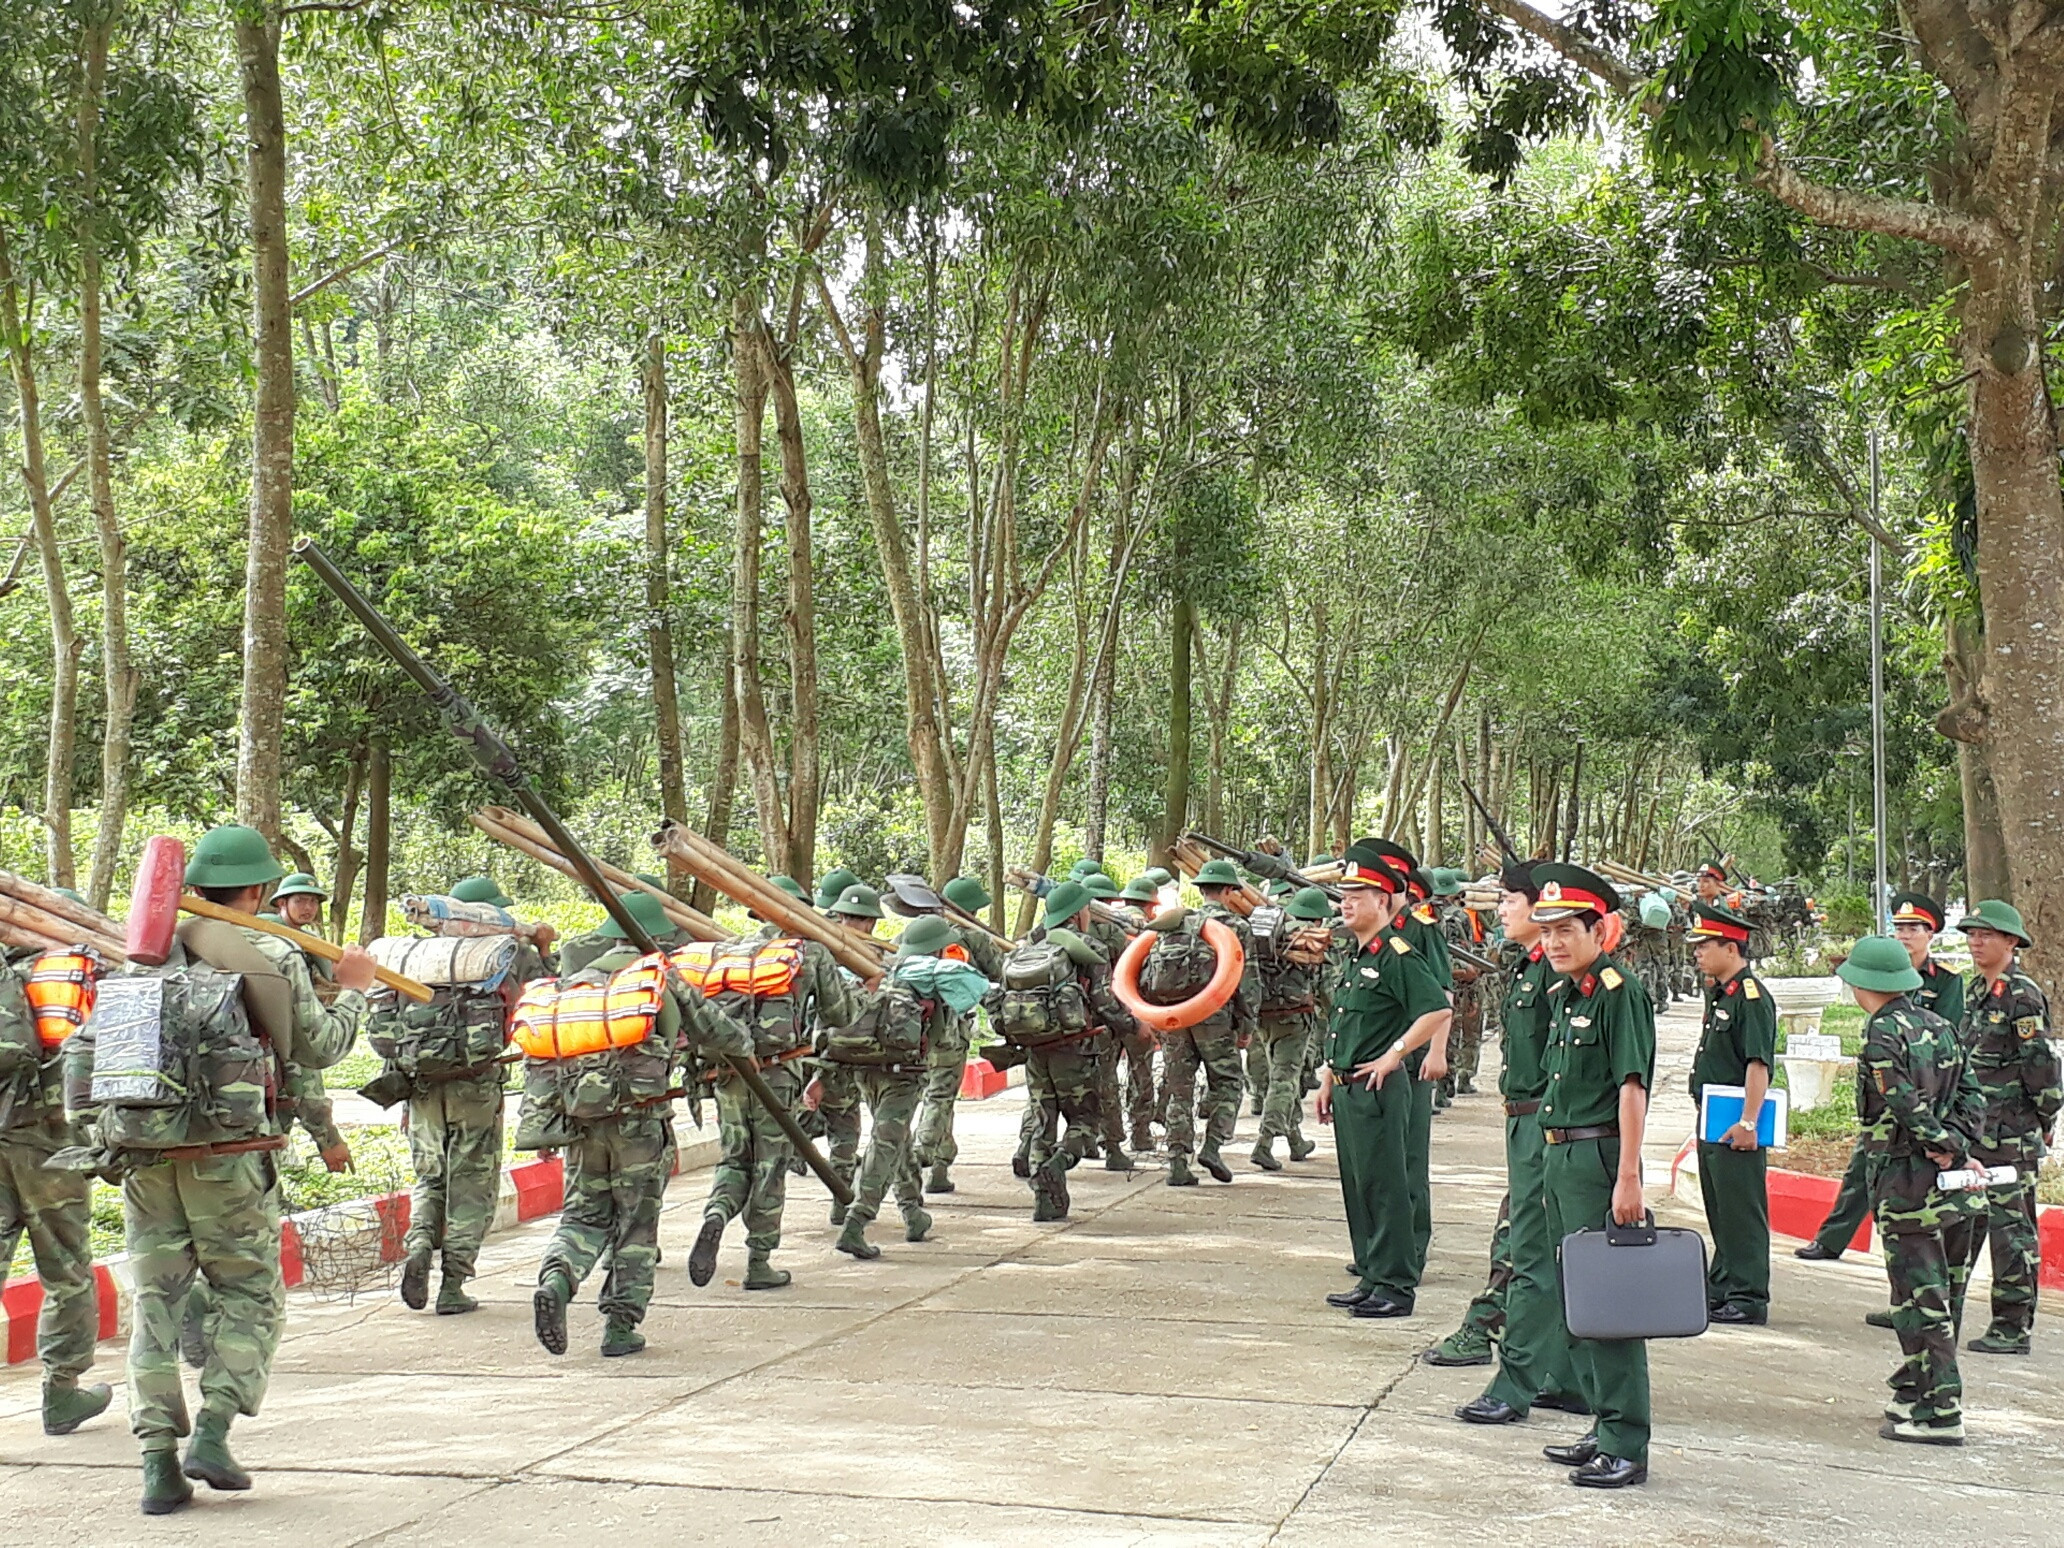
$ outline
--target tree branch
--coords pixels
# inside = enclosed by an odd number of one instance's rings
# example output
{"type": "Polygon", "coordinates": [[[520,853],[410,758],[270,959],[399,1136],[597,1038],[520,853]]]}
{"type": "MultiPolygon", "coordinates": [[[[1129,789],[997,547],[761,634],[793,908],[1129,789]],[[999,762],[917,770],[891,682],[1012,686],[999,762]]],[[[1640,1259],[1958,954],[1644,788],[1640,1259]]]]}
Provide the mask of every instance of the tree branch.
{"type": "Polygon", "coordinates": [[[407,236],[399,236],[369,251],[300,288],[289,296],[289,306],[296,308],[331,285],[360,271],[393,252],[412,239],[407,236]]]}
{"type": "Polygon", "coordinates": [[[1486,8],[1507,19],[1612,88],[1622,97],[1632,97],[1646,81],[1636,69],[1600,43],[1521,0],[1481,0],[1486,8]]]}

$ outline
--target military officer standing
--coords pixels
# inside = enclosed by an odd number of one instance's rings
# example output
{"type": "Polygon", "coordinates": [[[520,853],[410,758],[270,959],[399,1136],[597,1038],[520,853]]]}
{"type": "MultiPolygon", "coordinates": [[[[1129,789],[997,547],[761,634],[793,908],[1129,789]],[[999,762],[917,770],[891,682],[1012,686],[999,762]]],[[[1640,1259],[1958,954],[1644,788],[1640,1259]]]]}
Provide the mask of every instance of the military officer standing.
{"type": "Polygon", "coordinates": [[[1776,1013],[1770,991],[1748,968],[1746,953],[1751,928],[1748,919],[1716,904],[1699,903],[1690,935],[1699,967],[1707,981],[1702,1029],[1690,1076],[1690,1097],[1698,1105],[1708,1085],[1744,1087],[1743,1117],[1717,1141],[1698,1140],[1699,1182],[1713,1247],[1707,1280],[1710,1322],[1759,1325],[1767,1322],[1769,1301],[1769,1212],[1766,1186],[1767,1152],[1758,1144],[1756,1130],[1775,1059],[1776,1013]]]}
{"type": "Polygon", "coordinates": [[[2036,1214],[2036,1180],[2064,1098],[2045,994],[2019,967],[2015,952],[2032,943],[2019,910],[2000,900],[1984,900],[1961,921],[1975,969],[1961,1032],[1985,1105],[1982,1138],[1971,1154],[1978,1165],[2015,1167],[2015,1181],[1987,1187],[1987,1229],[1992,1265],[1991,1322],[1986,1332],[1966,1346],[1975,1353],[2025,1356],[2030,1352],[2040,1261],[2036,1214]]]}
{"type": "MultiPolygon", "coordinates": [[[[1539,893],[1532,917],[1541,925],[1546,958],[1559,981],[1551,993],[1551,1017],[1545,1061],[1548,1083],[1539,1116],[1546,1144],[1544,1188],[1551,1241],[1587,1227],[1640,1222],[1645,1216],[1640,1160],[1657,1045],[1652,1005],[1642,985],[1604,953],[1599,936],[1604,917],[1619,908],[1619,896],[1606,880],[1579,866],[1542,862],[1532,872],[1539,893]]],[[[1572,1481],[1582,1487],[1614,1489],[1646,1482],[1651,1415],[1646,1341],[1575,1339],[1571,1348],[1578,1392],[1595,1416],[1593,1431],[1573,1444],[1546,1447],[1548,1459],[1574,1468],[1572,1481]]]]}
{"type": "MultiPolygon", "coordinates": [[[[1956,972],[1935,960],[1931,954],[1935,938],[1945,926],[1946,913],[1942,905],[1924,894],[1907,892],[1893,898],[1893,932],[1921,979],[1921,985],[1907,996],[1918,1007],[1944,1019],[1953,1027],[1961,1027],[1964,1013],[1964,983],[1956,972]]],[[[1813,1239],[1795,1250],[1795,1256],[1806,1261],[1831,1261],[1839,1259],[1870,1212],[1870,1197],[1866,1174],[1868,1150],[1863,1134],[1858,1135],[1834,1205],[1813,1239]]],[[[1873,1326],[1891,1327],[1890,1313],[1880,1311],[1866,1317],[1873,1326]]]]}
{"type": "Polygon", "coordinates": [[[1408,1158],[1415,1089],[1426,1050],[1446,1033],[1453,1014],[1425,956],[1391,926],[1393,914],[1404,907],[1405,879],[1374,842],[1363,840],[1348,848],[1339,882],[1342,914],[1358,945],[1336,995],[1317,1104],[1319,1121],[1334,1124],[1343,1199],[1358,1278],[1355,1287],[1326,1299],[1360,1317],[1392,1318],[1412,1315],[1420,1276],[1408,1158]]]}

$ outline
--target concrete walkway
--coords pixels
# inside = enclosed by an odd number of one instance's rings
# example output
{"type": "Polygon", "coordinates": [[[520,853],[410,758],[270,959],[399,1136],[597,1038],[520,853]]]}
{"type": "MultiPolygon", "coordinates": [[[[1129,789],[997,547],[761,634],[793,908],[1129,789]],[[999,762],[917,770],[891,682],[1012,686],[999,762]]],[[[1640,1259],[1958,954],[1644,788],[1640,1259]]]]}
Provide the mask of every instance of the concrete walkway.
{"type": "MultiPolygon", "coordinates": [[[[1763,1543],[2064,1543],[2064,1340],[2048,1321],[2032,1360],[1968,1359],[1969,1447],[1921,1452],[1875,1438],[1895,1344],[1860,1321],[1885,1293],[1875,1264],[1800,1265],[1779,1241],[1773,1325],[1652,1347],[1658,1430],[1649,1487],[1613,1497],[1574,1491],[1538,1447],[1580,1433],[1583,1422],[1549,1414],[1503,1430],[1469,1429],[1449,1417],[1488,1374],[1418,1363],[1480,1285],[1503,1174],[1494,1100],[1467,1098],[1436,1125],[1436,1240],[1418,1317],[1401,1324],[1355,1323],[1321,1302],[1348,1281],[1330,1143],[1305,1167],[1263,1176],[1244,1162],[1254,1120],[1244,1116],[1234,1185],[1169,1191],[1154,1173],[1076,1172],[1073,1220],[1034,1227],[1025,1188],[1007,1169],[1020,1111],[1017,1092],[962,1110],[960,1192],[935,1202],[936,1240],[910,1247],[877,1226],[886,1256],[863,1266],[835,1254],[818,1185],[792,1184],[788,1292],[742,1293],[743,1247],[734,1227],[715,1284],[696,1292],[684,1266],[707,1175],[675,1182],[646,1355],[603,1363],[590,1283],[564,1359],[546,1357],[531,1338],[529,1297],[544,1226],[490,1240],[479,1315],[439,1321],[377,1295],[352,1305],[295,1294],[265,1414],[236,1428],[237,1453],[259,1476],[249,1495],[202,1495],[182,1515],[152,1523],[135,1514],[136,1456],[119,1411],[68,1439],[40,1435],[32,1367],[0,1377],[0,1543],[539,1544],[611,1541],[742,1544],[1404,1544],[1431,1541],[1763,1543]]],[[[1696,1021],[1668,1016],[1651,1171],[1658,1193],[1690,1115],[1682,1084],[1696,1021]]],[[[1696,1212],[1664,1202],[1662,1218],[1696,1225],[1696,1212]]],[[[100,1374],[120,1381],[119,1353],[108,1345],[100,1374]]]]}

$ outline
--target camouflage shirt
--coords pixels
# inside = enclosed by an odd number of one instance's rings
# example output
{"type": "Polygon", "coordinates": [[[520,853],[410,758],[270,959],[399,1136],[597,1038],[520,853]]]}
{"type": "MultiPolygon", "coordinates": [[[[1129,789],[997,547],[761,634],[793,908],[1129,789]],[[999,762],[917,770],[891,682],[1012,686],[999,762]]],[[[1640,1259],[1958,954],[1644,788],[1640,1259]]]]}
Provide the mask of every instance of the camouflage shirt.
{"type": "Polygon", "coordinates": [[[2039,1157],[2064,1100],[2064,1091],[2044,993],[2028,976],[2012,966],[2006,975],[1990,983],[1974,977],[1968,987],[1961,1036],[1986,1104],[1980,1154],[2007,1163],[2039,1157]]]}
{"type": "Polygon", "coordinates": [[[1935,1186],[1939,1164],[1926,1152],[1938,1150],[1960,1160],[1970,1151],[1972,1132],[1982,1120],[1983,1103],[1963,1040],[1950,1024],[1900,995],[1868,1019],[1858,1063],[1857,1096],[1872,1199],[1881,1231],[1932,1231],[1948,1220],[1983,1211],[1984,1191],[1944,1195],[1935,1186]]]}
{"type": "MultiPolygon", "coordinates": [[[[1130,1035],[1138,1030],[1137,1020],[1108,987],[1115,964],[1132,939],[1122,926],[1093,909],[1089,913],[1086,928],[1081,932],[1105,958],[1105,966],[1099,975],[1100,985],[1092,1000],[1098,1011],[1097,1020],[1103,1030],[1120,1035],[1130,1035]]],[[[1000,959],[996,973],[983,970],[994,981],[1001,981],[1000,959]]]]}
{"type": "Polygon", "coordinates": [[[1215,920],[1227,926],[1240,943],[1245,959],[1245,964],[1240,982],[1229,1004],[1232,1023],[1236,1033],[1249,1034],[1257,1030],[1261,993],[1251,930],[1244,917],[1217,902],[1206,902],[1198,912],[1203,920],[1215,920]]]}

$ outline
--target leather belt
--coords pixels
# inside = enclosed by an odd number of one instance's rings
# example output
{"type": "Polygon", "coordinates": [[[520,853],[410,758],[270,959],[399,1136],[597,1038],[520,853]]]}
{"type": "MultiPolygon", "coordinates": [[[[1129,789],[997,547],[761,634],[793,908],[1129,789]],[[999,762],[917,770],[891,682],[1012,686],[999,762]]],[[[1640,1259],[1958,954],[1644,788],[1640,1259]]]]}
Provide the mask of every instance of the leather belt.
{"type": "Polygon", "coordinates": [[[1544,1128],[1545,1141],[1550,1145],[1555,1145],[1595,1139],[1617,1138],[1621,1132],[1617,1122],[1607,1124],[1562,1128],[1544,1128]]]}
{"type": "Polygon", "coordinates": [[[1541,1098],[1523,1101],[1508,1101],[1503,1104],[1505,1117],[1512,1118],[1528,1116],[1538,1112],[1542,1105],[1541,1098]]]}
{"type": "Polygon", "coordinates": [[[287,1136],[273,1136],[245,1140],[167,1148],[156,1153],[165,1159],[177,1161],[192,1161],[230,1155],[283,1150],[287,1144],[287,1136]]]}

